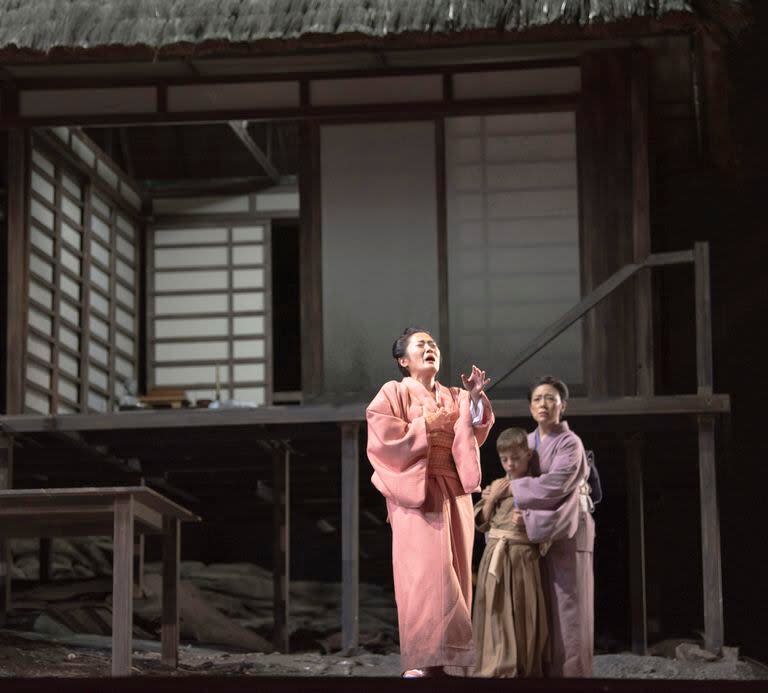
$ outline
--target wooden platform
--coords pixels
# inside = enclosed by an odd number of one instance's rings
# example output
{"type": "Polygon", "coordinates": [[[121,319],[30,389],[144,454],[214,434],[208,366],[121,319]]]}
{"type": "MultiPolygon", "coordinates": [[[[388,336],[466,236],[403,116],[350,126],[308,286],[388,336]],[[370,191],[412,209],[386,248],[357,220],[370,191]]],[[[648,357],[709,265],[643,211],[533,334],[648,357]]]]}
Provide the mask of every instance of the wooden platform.
{"type": "MultiPolygon", "coordinates": [[[[289,608],[291,484],[294,457],[291,441],[311,441],[318,436],[333,437],[341,461],[340,528],[343,591],[341,628],[345,648],[358,643],[360,474],[367,472],[360,443],[365,424],[365,402],[340,405],[271,406],[254,409],[135,411],[93,415],[29,415],[0,417],[0,457],[12,455],[13,447],[7,442],[13,438],[25,446],[19,457],[27,472],[61,474],[81,467],[84,459],[103,475],[133,472],[161,484],[170,472],[220,472],[223,466],[259,471],[265,479],[272,479],[274,569],[275,593],[275,648],[287,652],[289,608]]],[[[698,431],[701,503],[706,645],[715,652],[723,645],[721,558],[715,475],[714,442],[715,420],[730,413],[730,396],[703,392],[689,395],[569,399],[568,418],[575,421],[576,431],[612,430],[634,435],[661,425],[666,429],[698,431]]],[[[630,506],[633,648],[636,653],[644,653],[647,645],[642,454],[641,446],[629,446],[627,463],[630,506]]],[[[492,401],[496,418],[530,423],[528,403],[523,399],[492,401]]],[[[182,491],[160,486],[165,491],[182,491]]]]}

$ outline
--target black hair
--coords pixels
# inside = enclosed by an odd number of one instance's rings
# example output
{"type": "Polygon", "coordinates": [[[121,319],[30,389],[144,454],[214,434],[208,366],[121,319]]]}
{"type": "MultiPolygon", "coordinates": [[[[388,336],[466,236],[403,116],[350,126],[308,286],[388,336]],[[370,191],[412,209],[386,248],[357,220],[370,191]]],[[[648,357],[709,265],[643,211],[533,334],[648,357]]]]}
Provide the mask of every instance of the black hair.
{"type": "Polygon", "coordinates": [[[403,376],[410,376],[410,371],[399,363],[399,359],[405,356],[410,337],[414,334],[423,332],[432,335],[431,331],[422,327],[412,326],[408,326],[403,332],[394,342],[392,348],[392,354],[398,368],[403,376]]]}
{"type": "Polygon", "coordinates": [[[568,402],[569,392],[567,385],[561,380],[551,375],[545,375],[534,380],[529,386],[527,396],[529,403],[531,402],[533,393],[535,389],[542,385],[549,385],[555,388],[558,392],[563,402],[568,402]]]}

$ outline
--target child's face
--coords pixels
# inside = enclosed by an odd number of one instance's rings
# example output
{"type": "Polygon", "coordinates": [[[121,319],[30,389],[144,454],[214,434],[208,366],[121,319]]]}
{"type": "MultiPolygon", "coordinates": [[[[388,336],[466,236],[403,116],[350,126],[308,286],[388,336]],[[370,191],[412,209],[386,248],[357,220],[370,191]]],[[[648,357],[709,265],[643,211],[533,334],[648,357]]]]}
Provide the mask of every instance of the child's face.
{"type": "Polygon", "coordinates": [[[499,455],[501,464],[508,478],[513,479],[520,478],[527,475],[531,454],[531,450],[518,446],[500,452],[499,455]]]}

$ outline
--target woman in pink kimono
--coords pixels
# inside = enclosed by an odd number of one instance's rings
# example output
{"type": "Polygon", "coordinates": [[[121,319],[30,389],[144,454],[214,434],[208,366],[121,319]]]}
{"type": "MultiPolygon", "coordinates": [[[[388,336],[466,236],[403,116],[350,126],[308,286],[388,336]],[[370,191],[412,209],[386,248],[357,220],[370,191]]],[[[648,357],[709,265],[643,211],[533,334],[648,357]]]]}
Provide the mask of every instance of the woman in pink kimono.
{"type": "Polygon", "coordinates": [[[459,673],[474,664],[474,649],[471,622],[471,563],[474,527],[471,493],[479,489],[481,474],[479,449],[495,420],[484,390],[488,382],[484,372],[473,366],[469,377],[461,375],[465,389],[444,387],[435,380],[440,366],[440,350],[429,332],[409,327],[393,346],[393,356],[405,378],[385,383],[367,409],[368,433],[367,455],[374,469],[372,482],[385,497],[392,530],[393,572],[400,633],[401,665],[406,678],[441,675],[447,670],[459,673]]]}
{"type": "Polygon", "coordinates": [[[589,677],[592,673],[594,626],[594,612],[593,551],[595,535],[587,482],[589,468],[581,439],[561,419],[567,405],[568,391],[566,384],[551,376],[544,376],[531,386],[528,396],[531,414],[538,425],[536,430],[528,436],[529,447],[538,454],[539,475],[523,477],[510,482],[510,490],[520,514],[516,521],[523,523],[530,540],[536,543],[553,542],[544,560],[544,580],[548,601],[551,660],[544,674],[551,677],[589,677]]]}

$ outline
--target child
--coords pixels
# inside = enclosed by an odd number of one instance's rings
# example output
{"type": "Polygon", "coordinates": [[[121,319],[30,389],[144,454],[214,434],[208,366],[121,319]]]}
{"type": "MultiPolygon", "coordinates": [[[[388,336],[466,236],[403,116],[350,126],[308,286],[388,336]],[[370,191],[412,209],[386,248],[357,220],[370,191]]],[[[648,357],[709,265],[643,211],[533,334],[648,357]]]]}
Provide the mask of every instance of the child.
{"type": "Polygon", "coordinates": [[[526,432],[518,428],[508,428],[501,433],[497,441],[497,450],[506,476],[493,482],[482,491],[482,498],[475,506],[477,531],[487,532],[487,543],[479,566],[473,620],[476,660],[475,677],[541,677],[548,636],[547,617],[541,578],[539,559],[548,547],[531,543],[511,495],[509,480],[528,475],[531,456],[526,432]]]}

